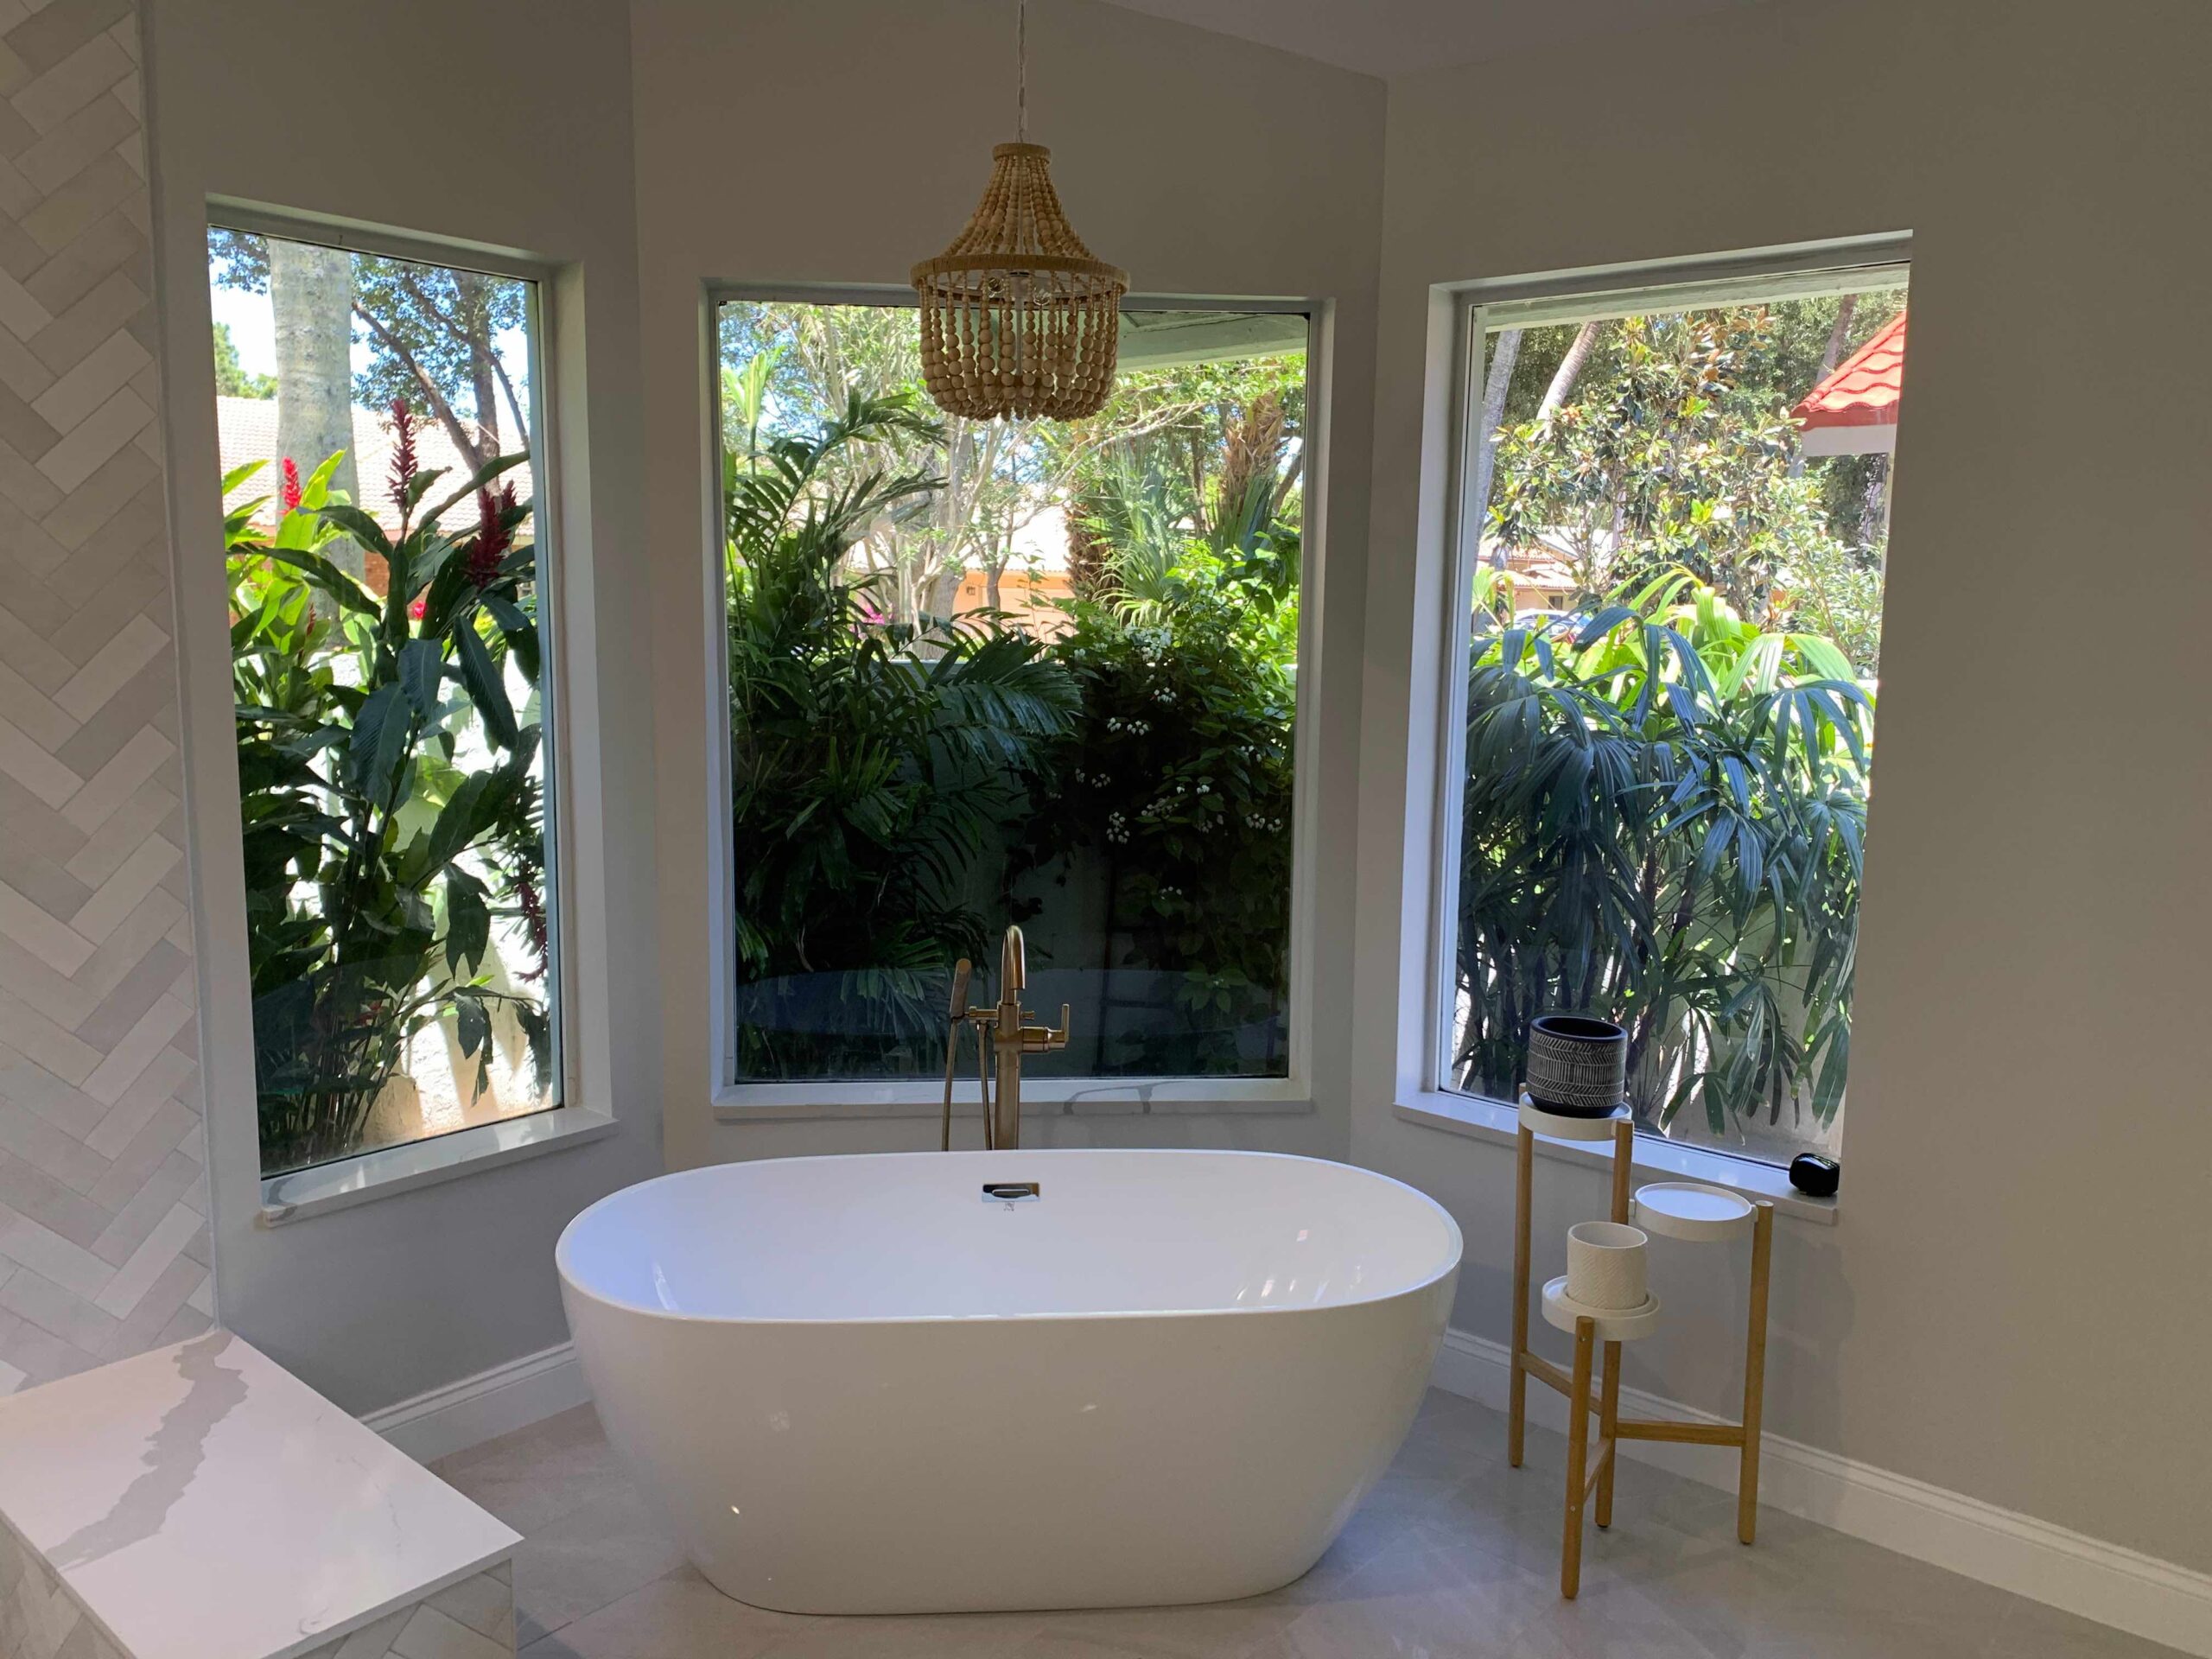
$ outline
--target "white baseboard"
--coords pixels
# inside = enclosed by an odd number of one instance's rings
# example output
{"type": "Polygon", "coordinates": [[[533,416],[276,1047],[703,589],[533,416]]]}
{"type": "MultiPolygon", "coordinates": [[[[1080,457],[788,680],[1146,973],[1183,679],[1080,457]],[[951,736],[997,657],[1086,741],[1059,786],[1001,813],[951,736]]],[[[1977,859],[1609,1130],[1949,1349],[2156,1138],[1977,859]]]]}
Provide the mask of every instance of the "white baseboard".
{"type": "Polygon", "coordinates": [[[419,1462],[427,1463],[514,1431],[584,1402],[590,1397],[571,1344],[564,1343],[366,1414],[360,1421],[419,1462]]]}
{"type": "MultiPolygon", "coordinates": [[[[1761,1503],[1907,1555],[2206,1659],[2212,1659],[2212,1576],[1769,1433],[1763,1439],[1760,1490],[1761,1503]]],[[[1508,1405],[1510,1355],[1506,1345],[1456,1329],[1447,1330],[1432,1377],[1436,1387],[1503,1411],[1508,1405]]],[[[1737,1483],[1737,1454],[1730,1448],[1628,1440],[1622,1454],[1733,1491],[1737,1483]]],[[[1713,1415],[1634,1389],[1623,1388],[1620,1403],[1624,1414],[1718,1421],[1713,1415]]],[[[1529,1421],[1563,1433],[1567,1402],[1554,1389],[1540,1385],[1529,1389],[1529,1421]]]]}

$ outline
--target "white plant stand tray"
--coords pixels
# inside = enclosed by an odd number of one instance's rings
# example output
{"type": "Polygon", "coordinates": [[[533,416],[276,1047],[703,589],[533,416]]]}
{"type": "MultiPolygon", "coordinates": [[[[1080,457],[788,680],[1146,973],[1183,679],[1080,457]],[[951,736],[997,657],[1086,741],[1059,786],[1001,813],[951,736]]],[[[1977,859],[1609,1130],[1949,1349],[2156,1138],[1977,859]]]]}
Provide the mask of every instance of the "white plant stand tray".
{"type": "Polygon", "coordinates": [[[1542,1314],[1548,1323],[1572,1335],[1579,1320],[1586,1317],[1595,1322],[1597,1340],[1609,1343],[1635,1340],[1650,1333],[1656,1327],[1662,1306],[1656,1295],[1648,1295],[1644,1303],[1637,1308],[1624,1310],[1595,1307],[1575,1300],[1566,1294],[1566,1279],[1563,1274],[1547,1282],[1541,1289],[1542,1314]]]}
{"type": "Polygon", "coordinates": [[[1693,1242],[1720,1242],[1751,1232],[1755,1212],[1750,1201],[1738,1194],[1725,1189],[1689,1182],[1659,1182],[1646,1185],[1635,1192],[1632,1211],[1635,1224],[1649,1233],[1693,1242]]]}
{"type": "Polygon", "coordinates": [[[1553,1139],[1588,1141],[1608,1141],[1613,1140],[1618,1124],[1630,1121],[1631,1113],[1624,1103],[1606,1115],[1592,1117],[1557,1114],[1540,1109],[1524,1092],[1518,1101],[1519,1124],[1534,1134],[1553,1139]]]}
{"type": "Polygon", "coordinates": [[[40,1621],[63,1643],[26,1649],[29,1659],[97,1654],[130,1659],[293,1659],[327,1654],[477,1656],[514,1651],[510,1564],[520,1536],[234,1335],[221,1331],[0,1399],[0,1542],[46,1597],[40,1621]]]}

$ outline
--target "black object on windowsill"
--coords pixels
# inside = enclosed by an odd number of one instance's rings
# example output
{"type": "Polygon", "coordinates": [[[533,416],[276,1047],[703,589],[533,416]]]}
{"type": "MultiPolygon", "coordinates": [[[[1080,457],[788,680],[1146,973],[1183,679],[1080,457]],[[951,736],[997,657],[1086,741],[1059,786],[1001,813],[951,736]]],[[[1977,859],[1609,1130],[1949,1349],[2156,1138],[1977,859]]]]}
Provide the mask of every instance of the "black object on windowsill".
{"type": "Polygon", "coordinates": [[[1807,1154],[1796,1156],[1788,1168],[1789,1179],[1795,1188],[1810,1197],[1834,1197],[1840,1186],[1840,1166],[1836,1160],[1821,1155],[1807,1154]]]}

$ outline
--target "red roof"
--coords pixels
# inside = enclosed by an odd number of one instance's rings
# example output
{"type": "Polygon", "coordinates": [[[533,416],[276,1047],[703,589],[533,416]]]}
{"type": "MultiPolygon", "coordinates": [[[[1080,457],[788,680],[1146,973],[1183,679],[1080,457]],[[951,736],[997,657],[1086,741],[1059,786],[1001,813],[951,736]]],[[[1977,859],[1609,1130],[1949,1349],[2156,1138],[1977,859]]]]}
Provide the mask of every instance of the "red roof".
{"type": "Polygon", "coordinates": [[[1890,425],[1897,423],[1905,350],[1906,313],[1902,310],[1800,401],[1789,412],[1807,429],[1890,425]]]}

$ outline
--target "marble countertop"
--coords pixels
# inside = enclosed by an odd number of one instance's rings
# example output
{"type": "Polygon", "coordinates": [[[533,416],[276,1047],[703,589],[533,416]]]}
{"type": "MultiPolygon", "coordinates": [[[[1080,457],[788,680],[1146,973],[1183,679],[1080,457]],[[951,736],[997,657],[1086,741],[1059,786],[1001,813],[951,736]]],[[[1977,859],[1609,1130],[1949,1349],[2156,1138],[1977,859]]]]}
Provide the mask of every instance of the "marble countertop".
{"type": "Polygon", "coordinates": [[[511,1556],[520,1537],[233,1334],[219,1332],[0,1400],[0,1515],[38,1552],[132,1659],[288,1659],[511,1556]]]}

